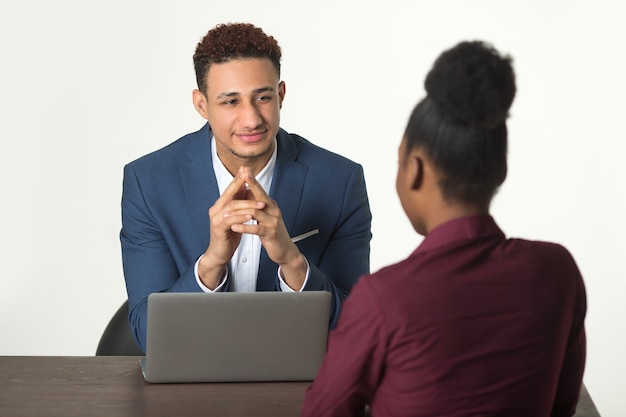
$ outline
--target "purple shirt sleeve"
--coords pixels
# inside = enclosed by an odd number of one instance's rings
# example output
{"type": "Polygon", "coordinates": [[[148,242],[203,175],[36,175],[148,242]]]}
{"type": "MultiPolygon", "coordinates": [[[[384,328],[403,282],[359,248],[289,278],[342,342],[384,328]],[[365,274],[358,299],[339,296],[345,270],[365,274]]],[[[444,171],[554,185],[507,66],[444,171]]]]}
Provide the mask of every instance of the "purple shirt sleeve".
{"type": "Polygon", "coordinates": [[[344,302],[337,328],[330,333],[328,353],[313,383],[307,390],[302,410],[302,416],[328,417],[333,416],[363,416],[365,408],[377,386],[381,375],[385,352],[382,333],[383,321],[375,297],[366,279],[362,278],[355,286],[349,298],[344,302]]]}

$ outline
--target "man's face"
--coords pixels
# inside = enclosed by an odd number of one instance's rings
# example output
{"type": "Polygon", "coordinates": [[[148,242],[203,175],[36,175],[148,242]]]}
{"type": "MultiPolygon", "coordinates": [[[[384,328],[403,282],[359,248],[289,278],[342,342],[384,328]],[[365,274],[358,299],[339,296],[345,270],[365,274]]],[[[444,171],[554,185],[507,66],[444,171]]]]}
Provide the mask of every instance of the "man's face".
{"type": "Polygon", "coordinates": [[[207,74],[207,87],[206,96],[194,92],[194,104],[201,115],[207,119],[215,137],[218,155],[226,167],[233,173],[242,165],[246,165],[257,171],[267,163],[274,149],[274,139],[278,131],[280,120],[280,110],[285,93],[285,84],[279,81],[277,71],[268,58],[246,58],[212,65],[207,74]]]}

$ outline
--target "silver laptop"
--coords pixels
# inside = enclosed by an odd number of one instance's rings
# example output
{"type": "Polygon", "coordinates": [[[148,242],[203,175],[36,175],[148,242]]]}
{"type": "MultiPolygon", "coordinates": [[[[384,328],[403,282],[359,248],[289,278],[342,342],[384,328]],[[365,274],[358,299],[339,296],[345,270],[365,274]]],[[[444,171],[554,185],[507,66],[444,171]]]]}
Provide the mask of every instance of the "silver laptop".
{"type": "Polygon", "coordinates": [[[316,374],[326,351],[330,306],[330,293],[325,291],[307,291],[295,293],[272,292],[232,293],[205,294],[201,293],[153,293],[148,298],[148,311],[146,357],[140,361],[145,381],[156,383],[224,382],[261,381],[311,381],[316,374]]]}

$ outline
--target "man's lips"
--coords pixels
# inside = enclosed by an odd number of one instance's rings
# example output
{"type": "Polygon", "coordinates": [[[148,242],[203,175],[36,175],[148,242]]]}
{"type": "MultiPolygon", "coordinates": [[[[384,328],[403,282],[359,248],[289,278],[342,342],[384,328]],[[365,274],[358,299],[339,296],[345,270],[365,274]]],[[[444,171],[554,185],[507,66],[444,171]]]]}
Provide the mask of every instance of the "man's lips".
{"type": "Polygon", "coordinates": [[[265,137],[266,131],[262,131],[258,132],[242,133],[237,133],[236,136],[242,141],[246,143],[254,143],[260,141],[265,137]]]}

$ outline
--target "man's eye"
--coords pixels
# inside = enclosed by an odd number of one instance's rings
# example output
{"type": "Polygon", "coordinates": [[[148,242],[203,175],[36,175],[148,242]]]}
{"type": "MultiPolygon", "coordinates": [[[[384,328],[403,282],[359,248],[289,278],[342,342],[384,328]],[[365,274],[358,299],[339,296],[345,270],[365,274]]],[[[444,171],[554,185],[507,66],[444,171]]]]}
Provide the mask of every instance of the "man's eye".
{"type": "Polygon", "coordinates": [[[256,96],[256,101],[267,101],[271,100],[271,96],[258,96],[257,98],[256,96]]]}
{"type": "Polygon", "coordinates": [[[226,100],[222,102],[222,104],[227,105],[233,105],[237,104],[237,100],[235,99],[231,99],[233,100],[226,100]]]}

